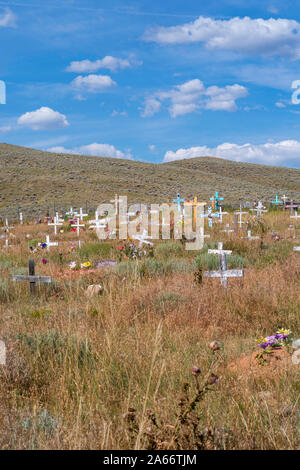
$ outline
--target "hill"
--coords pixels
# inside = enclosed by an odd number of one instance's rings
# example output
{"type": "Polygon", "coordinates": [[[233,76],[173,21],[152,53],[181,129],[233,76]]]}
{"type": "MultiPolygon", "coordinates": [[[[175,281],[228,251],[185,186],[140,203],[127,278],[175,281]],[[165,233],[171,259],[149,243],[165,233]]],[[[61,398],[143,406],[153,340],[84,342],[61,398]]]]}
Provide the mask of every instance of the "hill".
{"type": "Polygon", "coordinates": [[[52,213],[54,204],[57,209],[65,209],[70,206],[95,209],[99,203],[108,201],[113,198],[115,193],[128,196],[130,202],[165,202],[175,198],[178,191],[186,198],[196,195],[202,200],[207,200],[217,189],[227,204],[236,205],[240,202],[261,199],[266,202],[272,200],[278,191],[280,196],[284,193],[289,197],[300,200],[300,170],[237,162],[211,157],[202,157],[161,164],[156,164],[120,159],[51,153],[7,144],[0,144],[0,216],[15,217],[19,206],[25,214],[44,215],[48,207],[52,213]]]}

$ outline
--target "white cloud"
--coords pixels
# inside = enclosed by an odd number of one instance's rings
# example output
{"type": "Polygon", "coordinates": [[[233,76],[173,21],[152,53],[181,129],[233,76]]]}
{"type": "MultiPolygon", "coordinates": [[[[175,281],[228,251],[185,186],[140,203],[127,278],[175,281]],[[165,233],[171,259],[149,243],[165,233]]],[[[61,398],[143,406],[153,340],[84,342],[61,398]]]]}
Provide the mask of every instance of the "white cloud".
{"type": "Polygon", "coordinates": [[[0,132],[4,132],[3,133],[12,131],[13,127],[12,129],[12,126],[3,126],[1,127],[0,128],[0,132]]]}
{"type": "Polygon", "coordinates": [[[171,27],[160,27],[146,31],[143,38],[148,41],[154,41],[163,44],[184,44],[202,42],[208,50],[226,50],[248,54],[258,54],[263,56],[270,55],[286,55],[296,58],[300,58],[300,23],[294,20],[284,19],[276,19],[272,18],[265,20],[261,18],[255,19],[248,17],[241,18],[235,17],[228,20],[215,20],[211,18],[201,16],[193,22],[171,27]]]}
{"type": "Polygon", "coordinates": [[[143,111],[141,115],[143,116],[141,117],[148,117],[152,116],[157,112],[160,110],[161,104],[157,99],[151,97],[146,99],[145,106],[143,111]]]}
{"type": "Polygon", "coordinates": [[[62,146],[58,146],[52,147],[47,149],[47,151],[57,153],[75,154],[93,156],[106,157],[128,159],[133,159],[130,150],[125,153],[117,149],[112,145],[106,144],[92,143],[92,144],[76,147],[72,149],[68,149],[62,146]]]}
{"type": "Polygon", "coordinates": [[[113,110],[111,114],[112,117],[120,116],[123,117],[127,117],[128,115],[129,114],[125,111],[123,111],[113,110]]]}
{"type": "Polygon", "coordinates": [[[284,103],[279,101],[280,102],[277,102],[275,103],[276,107],[281,108],[285,108],[286,106],[284,103]]]}
{"type": "Polygon", "coordinates": [[[106,89],[111,87],[116,86],[116,82],[113,81],[110,76],[104,75],[99,75],[92,74],[85,76],[79,76],[74,79],[71,84],[74,88],[89,92],[94,93],[100,92],[106,89]]]}
{"type": "Polygon", "coordinates": [[[299,164],[300,160],[300,141],[294,140],[287,140],[274,143],[268,143],[256,145],[248,143],[243,145],[239,145],[232,143],[224,143],[215,147],[210,148],[206,146],[193,147],[184,149],[182,148],[174,152],[172,151],[167,151],[164,157],[164,162],[171,162],[177,160],[193,158],[204,156],[210,156],[222,158],[240,162],[245,162],[266,164],[273,165],[280,165],[286,162],[293,162],[299,164]]]}
{"type": "Polygon", "coordinates": [[[171,117],[175,118],[177,116],[194,112],[203,109],[217,111],[217,110],[234,111],[238,110],[235,101],[248,95],[247,89],[241,85],[235,84],[231,86],[226,86],[222,88],[215,86],[205,88],[203,82],[198,79],[194,79],[173,87],[170,91],[158,92],[146,99],[144,110],[141,117],[148,117],[153,115],[160,110],[162,102],[166,100],[169,102],[168,109],[171,117]]]}
{"type": "Polygon", "coordinates": [[[139,62],[132,56],[127,59],[123,59],[111,56],[106,56],[102,59],[100,59],[93,61],[87,59],[79,61],[72,61],[68,67],[67,67],[66,71],[70,72],[81,73],[90,73],[95,72],[101,69],[108,69],[112,72],[123,69],[131,67],[135,65],[139,65],[142,63],[139,62]]]}
{"type": "Polygon", "coordinates": [[[153,144],[149,145],[148,147],[151,152],[155,152],[156,150],[156,146],[153,144]]]}
{"type": "Polygon", "coordinates": [[[16,27],[16,16],[9,8],[5,8],[3,13],[0,13],[0,27],[16,27]]]}
{"type": "Polygon", "coordinates": [[[40,130],[44,129],[48,130],[62,128],[69,126],[66,116],[62,114],[47,107],[42,107],[37,110],[32,112],[28,112],[24,114],[18,118],[18,124],[22,126],[30,127],[34,130],[40,130]]]}

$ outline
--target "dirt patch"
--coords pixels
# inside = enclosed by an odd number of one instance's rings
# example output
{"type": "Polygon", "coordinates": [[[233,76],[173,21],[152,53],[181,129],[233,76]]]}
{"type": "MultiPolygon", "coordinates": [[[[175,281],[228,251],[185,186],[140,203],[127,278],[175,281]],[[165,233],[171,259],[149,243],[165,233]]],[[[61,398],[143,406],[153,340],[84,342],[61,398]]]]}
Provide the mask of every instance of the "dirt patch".
{"type": "Polygon", "coordinates": [[[235,372],[252,372],[256,375],[264,375],[275,372],[281,369],[286,369],[291,362],[291,354],[287,351],[286,347],[273,349],[269,354],[263,354],[262,358],[256,357],[263,351],[260,349],[256,349],[253,353],[249,355],[245,355],[239,358],[227,365],[227,370],[235,372]]]}

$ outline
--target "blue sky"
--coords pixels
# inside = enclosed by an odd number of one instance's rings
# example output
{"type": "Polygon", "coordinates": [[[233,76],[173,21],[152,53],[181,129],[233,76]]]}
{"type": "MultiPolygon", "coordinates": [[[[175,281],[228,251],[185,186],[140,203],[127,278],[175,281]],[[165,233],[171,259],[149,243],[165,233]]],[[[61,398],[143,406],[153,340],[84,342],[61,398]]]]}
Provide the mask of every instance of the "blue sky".
{"type": "Polygon", "coordinates": [[[297,91],[300,86],[293,82],[300,80],[300,2],[275,0],[255,1],[154,0],[150,1],[51,0],[47,5],[39,0],[0,1],[0,79],[6,83],[6,104],[0,104],[0,141],[39,149],[142,160],[156,163],[205,155],[217,156],[234,160],[300,168],[300,108],[297,91]]]}

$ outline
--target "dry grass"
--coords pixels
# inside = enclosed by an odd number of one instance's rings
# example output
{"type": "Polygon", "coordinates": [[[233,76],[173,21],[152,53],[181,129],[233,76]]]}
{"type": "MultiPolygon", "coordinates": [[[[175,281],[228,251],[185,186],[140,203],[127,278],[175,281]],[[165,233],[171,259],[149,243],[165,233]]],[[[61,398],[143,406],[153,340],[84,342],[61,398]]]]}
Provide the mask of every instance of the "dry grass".
{"type": "MultiPolygon", "coordinates": [[[[30,232],[32,239],[43,238],[49,227],[42,225],[20,226],[15,229],[14,247],[0,250],[0,312],[1,338],[7,345],[7,367],[1,366],[0,391],[0,448],[5,449],[202,449],[300,449],[299,424],[299,366],[289,363],[258,375],[246,371],[232,372],[226,366],[244,354],[252,354],[257,336],[273,333],[279,327],[289,327],[297,338],[300,332],[300,293],[299,289],[300,257],[291,251],[294,241],[285,230],[289,222],[289,214],[273,213],[266,216],[266,225],[281,232],[283,238],[276,243],[269,234],[264,236],[262,250],[259,241],[246,241],[238,234],[232,238],[222,235],[226,248],[231,246],[245,260],[245,276],[243,280],[231,280],[227,292],[221,289],[218,281],[205,278],[201,284],[194,283],[197,253],[178,249],[170,250],[170,242],[161,243],[151,259],[135,261],[135,269],[125,277],[115,268],[101,270],[69,280],[59,275],[68,272],[68,263],[73,259],[118,259],[117,242],[105,242],[101,245],[111,245],[102,252],[91,249],[70,254],[65,247],[35,253],[36,273],[51,275],[58,282],[50,288],[42,286],[37,297],[30,296],[28,285],[11,283],[10,274],[27,269],[29,252],[25,235],[30,232]],[[83,290],[91,283],[102,282],[104,294],[87,300],[83,290]],[[223,347],[213,354],[208,345],[213,340],[219,341],[223,347]],[[208,385],[212,371],[220,378],[216,384],[208,385]],[[192,376],[191,368],[196,365],[202,370],[199,376],[192,376]],[[173,255],[172,269],[162,269],[170,260],[173,255]],[[41,258],[47,258],[48,264],[42,265],[41,258]],[[58,254],[61,250],[63,254],[61,263],[58,254]]],[[[221,240],[219,224],[214,224],[211,242],[221,240]]],[[[57,240],[76,239],[76,234],[57,234],[57,240]]],[[[93,235],[85,232],[80,239],[93,244],[93,235]]],[[[131,264],[124,260],[121,264],[131,264]]]]}

